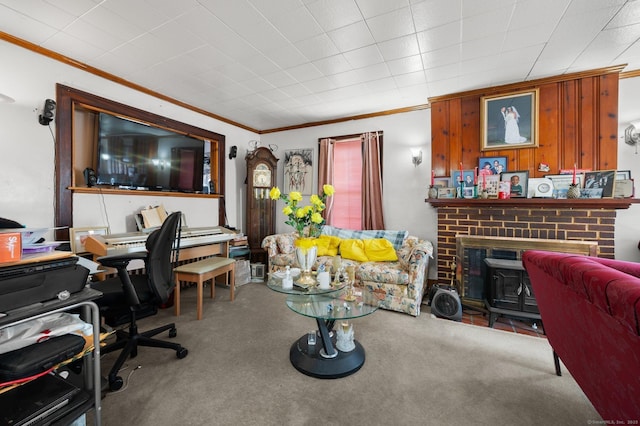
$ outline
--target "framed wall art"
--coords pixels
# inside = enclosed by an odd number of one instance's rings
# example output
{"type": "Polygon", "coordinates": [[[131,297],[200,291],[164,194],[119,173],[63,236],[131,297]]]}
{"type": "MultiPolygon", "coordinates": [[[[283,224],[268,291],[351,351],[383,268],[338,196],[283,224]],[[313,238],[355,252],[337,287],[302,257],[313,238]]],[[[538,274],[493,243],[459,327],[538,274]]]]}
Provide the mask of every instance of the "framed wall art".
{"type": "Polygon", "coordinates": [[[313,188],[313,149],[295,149],[285,151],[284,166],[284,179],[283,192],[288,193],[295,191],[299,192],[303,195],[311,195],[313,188]]]}
{"type": "Polygon", "coordinates": [[[451,185],[451,178],[449,177],[434,177],[434,186],[439,187],[450,187],[451,185]]]}
{"type": "Polygon", "coordinates": [[[93,227],[69,228],[70,242],[71,249],[73,253],[82,253],[86,252],[85,245],[86,238],[92,235],[108,235],[108,227],[93,227]]]}
{"type": "Polygon", "coordinates": [[[481,175],[478,179],[478,190],[481,191],[484,189],[486,189],[489,198],[498,198],[498,192],[500,179],[500,175],[481,175]]]}
{"type": "Polygon", "coordinates": [[[501,182],[510,182],[510,198],[526,198],[528,189],[528,182],[529,170],[520,170],[522,171],[507,172],[501,173],[501,182]]]}
{"type": "MultiPolygon", "coordinates": [[[[464,187],[474,187],[474,178],[475,170],[462,170],[462,179],[464,183],[464,187]]],[[[452,171],[451,181],[450,185],[453,187],[460,187],[460,174],[461,174],[460,170],[452,171]]]]}
{"type": "Polygon", "coordinates": [[[617,170],[615,179],[618,180],[627,180],[631,179],[631,171],[629,170],[617,170]]]}
{"type": "Polygon", "coordinates": [[[603,171],[598,171],[586,172],[584,176],[584,189],[593,189],[602,188],[602,198],[612,198],[614,193],[615,187],[616,170],[607,170],[603,171]]]}
{"type": "Polygon", "coordinates": [[[506,155],[501,157],[480,157],[478,167],[478,175],[500,175],[500,173],[508,171],[507,166],[507,159],[506,155]]]}
{"type": "Polygon", "coordinates": [[[537,118],[539,90],[513,92],[508,94],[481,97],[481,151],[537,147],[538,143],[538,116],[537,118]]]}

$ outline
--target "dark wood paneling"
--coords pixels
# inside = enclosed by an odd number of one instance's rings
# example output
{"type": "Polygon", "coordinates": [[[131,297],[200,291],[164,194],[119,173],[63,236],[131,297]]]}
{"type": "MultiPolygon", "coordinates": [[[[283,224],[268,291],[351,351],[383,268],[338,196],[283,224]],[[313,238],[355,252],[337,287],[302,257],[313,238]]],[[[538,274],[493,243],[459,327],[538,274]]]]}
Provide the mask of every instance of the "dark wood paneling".
{"type": "Polygon", "coordinates": [[[530,177],[540,177],[546,174],[556,174],[559,170],[572,168],[575,164],[580,168],[590,168],[594,170],[617,169],[618,71],[606,69],[600,74],[578,74],[573,77],[550,79],[545,79],[538,84],[532,81],[457,95],[432,99],[431,129],[432,133],[432,167],[438,176],[450,176],[452,170],[457,170],[461,161],[464,169],[472,169],[477,166],[479,156],[508,156],[508,170],[529,170],[530,177]],[[527,90],[539,88],[538,132],[540,145],[536,148],[507,149],[498,151],[480,152],[480,104],[482,96],[503,94],[508,91],[527,90]],[[539,162],[550,164],[550,172],[537,172],[539,162]]]}

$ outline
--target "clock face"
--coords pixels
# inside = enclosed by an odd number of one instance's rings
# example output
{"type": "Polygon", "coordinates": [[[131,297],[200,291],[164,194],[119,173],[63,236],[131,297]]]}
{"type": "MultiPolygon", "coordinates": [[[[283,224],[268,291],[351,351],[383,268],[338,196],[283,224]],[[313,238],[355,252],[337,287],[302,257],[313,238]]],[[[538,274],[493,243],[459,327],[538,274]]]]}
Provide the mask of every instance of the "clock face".
{"type": "Polygon", "coordinates": [[[267,166],[263,164],[258,164],[256,168],[253,173],[253,187],[269,187],[271,183],[271,170],[267,166]]]}

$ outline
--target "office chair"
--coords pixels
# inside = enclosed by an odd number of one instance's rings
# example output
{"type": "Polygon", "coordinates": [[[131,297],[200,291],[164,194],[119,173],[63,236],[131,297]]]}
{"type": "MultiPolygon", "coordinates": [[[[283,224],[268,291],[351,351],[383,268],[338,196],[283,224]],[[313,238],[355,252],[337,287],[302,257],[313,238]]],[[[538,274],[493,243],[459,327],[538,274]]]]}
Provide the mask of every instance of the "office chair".
{"type": "Polygon", "coordinates": [[[169,331],[169,337],[175,337],[177,333],[174,322],[142,333],[138,331],[137,320],[156,314],[159,306],[168,301],[174,287],[173,270],[177,263],[180,232],[181,212],[174,212],[166,218],[161,227],[150,234],[146,241],[146,252],[131,253],[120,255],[104,256],[97,259],[103,266],[117,269],[117,277],[93,283],[91,287],[102,292],[103,296],[96,301],[106,324],[113,328],[129,323],[128,332],[123,329],[116,331],[116,341],[104,347],[102,353],[108,353],[122,348],[122,350],[108,375],[109,390],[118,390],[123,386],[123,380],[117,374],[128,357],[134,358],[137,354],[138,346],[146,346],[173,349],[179,359],[186,357],[189,351],[179,344],[151,338],[162,332],[169,331]],[[145,274],[130,274],[127,270],[127,264],[136,259],[145,260],[145,274]]]}

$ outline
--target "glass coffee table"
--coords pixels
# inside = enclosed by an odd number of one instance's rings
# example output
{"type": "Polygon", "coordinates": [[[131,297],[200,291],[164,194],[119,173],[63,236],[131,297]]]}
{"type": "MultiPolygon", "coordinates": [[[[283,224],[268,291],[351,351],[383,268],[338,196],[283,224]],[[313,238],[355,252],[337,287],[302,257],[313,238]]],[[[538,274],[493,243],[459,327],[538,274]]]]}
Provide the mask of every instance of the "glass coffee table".
{"type": "Polygon", "coordinates": [[[370,292],[364,289],[356,288],[356,301],[344,301],[346,292],[344,283],[329,289],[320,289],[316,287],[305,289],[295,287],[291,290],[282,289],[281,281],[270,276],[267,286],[273,290],[287,294],[286,304],[292,310],[298,314],[315,319],[318,329],[304,335],[292,344],[290,351],[290,361],[295,368],[304,374],[317,378],[328,379],[344,377],[357,372],[365,362],[365,350],[358,341],[354,340],[354,348],[345,352],[336,348],[336,334],[333,327],[336,322],[346,321],[368,315],[376,311],[379,303],[378,299],[370,292]]]}

